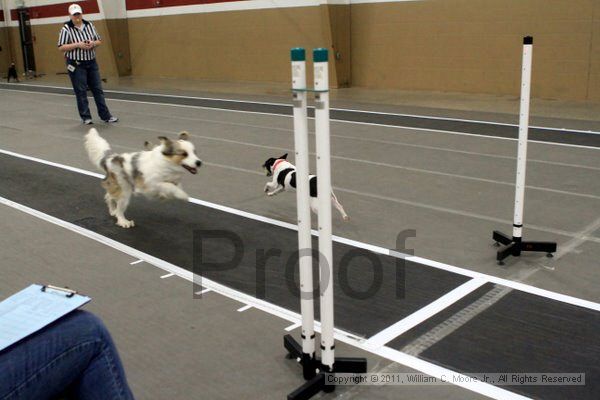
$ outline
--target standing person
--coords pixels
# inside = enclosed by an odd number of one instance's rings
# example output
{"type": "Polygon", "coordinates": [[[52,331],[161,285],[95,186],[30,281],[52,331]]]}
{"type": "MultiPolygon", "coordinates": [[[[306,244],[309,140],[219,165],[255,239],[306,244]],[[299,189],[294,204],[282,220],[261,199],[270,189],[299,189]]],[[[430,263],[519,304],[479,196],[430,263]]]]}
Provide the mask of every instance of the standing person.
{"type": "Polygon", "coordinates": [[[70,16],[70,21],[64,24],[60,32],[58,43],[59,48],[65,55],[68,71],[76,97],[79,114],[84,124],[88,125],[93,123],[87,97],[87,87],[91,90],[101,119],[110,124],[118,121],[117,117],[112,116],[105,102],[98,65],[96,61],[95,47],[101,45],[101,39],[92,23],[83,19],[83,10],[78,4],[71,4],[68,9],[70,16]]]}

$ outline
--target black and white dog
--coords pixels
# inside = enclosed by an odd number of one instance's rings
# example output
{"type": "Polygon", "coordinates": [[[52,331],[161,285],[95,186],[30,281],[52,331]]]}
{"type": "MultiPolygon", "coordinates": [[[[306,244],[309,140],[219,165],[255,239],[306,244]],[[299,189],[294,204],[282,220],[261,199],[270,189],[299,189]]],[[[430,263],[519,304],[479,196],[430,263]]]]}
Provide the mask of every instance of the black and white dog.
{"type": "MultiPolygon", "coordinates": [[[[278,158],[270,158],[262,165],[266,171],[266,175],[273,178],[271,182],[266,183],[264,190],[268,196],[273,196],[289,188],[296,189],[296,167],[287,160],[287,153],[278,158]]],[[[318,213],[317,188],[317,177],[314,175],[309,175],[310,199],[310,206],[312,211],[316,214],[318,213]]],[[[339,212],[344,220],[348,220],[349,218],[344,209],[337,199],[332,190],[331,195],[332,203],[339,212]]]]}
{"type": "Polygon", "coordinates": [[[106,189],[105,199],[110,215],[116,217],[118,226],[129,228],[134,226],[134,221],[126,219],[124,213],[128,206],[131,196],[138,193],[155,198],[188,200],[188,195],[181,186],[182,177],[185,171],[195,174],[203,162],[196,156],[195,147],[189,139],[189,133],[181,132],[176,140],[172,140],[166,137],[159,137],[160,145],[152,146],[149,142],[145,143],[145,151],[117,154],[112,151],[108,142],[98,134],[97,130],[93,128],[85,136],[85,146],[91,162],[100,170],[106,173],[101,185],[106,189]]]}

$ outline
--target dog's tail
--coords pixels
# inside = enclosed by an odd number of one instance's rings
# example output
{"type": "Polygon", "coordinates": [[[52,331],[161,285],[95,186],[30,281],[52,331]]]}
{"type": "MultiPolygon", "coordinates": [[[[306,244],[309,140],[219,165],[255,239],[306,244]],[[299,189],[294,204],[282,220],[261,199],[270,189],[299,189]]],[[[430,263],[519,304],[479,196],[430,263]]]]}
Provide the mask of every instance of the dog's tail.
{"type": "Polygon", "coordinates": [[[85,136],[85,148],[88,154],[89,158],[93,165],[94,165],[101,170],[105,169],[103,162],[106,156],[110,154],[111,149],[109,143],[99,135],[97,130],[95,128],[91,128],[85,136]]]}

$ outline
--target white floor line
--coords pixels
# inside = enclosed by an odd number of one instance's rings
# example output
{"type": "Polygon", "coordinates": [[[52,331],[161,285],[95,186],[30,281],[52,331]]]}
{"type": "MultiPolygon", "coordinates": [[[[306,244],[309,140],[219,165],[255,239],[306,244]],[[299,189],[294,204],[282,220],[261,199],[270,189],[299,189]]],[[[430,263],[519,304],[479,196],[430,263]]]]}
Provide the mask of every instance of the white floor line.
{"type": "MultiPolygon", "coordinates": [[[[437,151],[491,158],[511,160],[516,160],[515,156],[485,153],[473,151],[460,150],[443,147],[433,146],[389,140],[349,136],[337,134],[331,134],[332,137],[344,140],[351,140],[379,144],[391,145],[437,151]]],[[[260,129],[263,131],[279,131],[291,133],[294,130],[290,128],[282,128],[265,125],[258,125],[200,118],[153,113],[152,117],[167,117],[182,120],[186,120],[223,125],[247,127],[260,129]]],[[[555,166],[571,168],[578,168],[597,171],[600,171],[600,167],[568,163],[530,158],[526,162],[555,166]]],[[[127,110],[122,112],[127,114],[140,115],[148,115],[141,112],[127,110]]],[[[61,117],[54,115],[44,114],[49,117],[72,121],[72,118],[61,117]]],[[[71,104],[59,104],[60,106],[71,108],[71,104]]],[[[69,139],[75,138],[58,135],[51,136],[62,137],[69,139]]],[[[39,103],[48,104],[46,101],[38,101],[39,103]]],[[[314,136],[314,131],[308,134],[314,136]]]]}
{"type": "Polygon", "coordinates": [[[375,349],[383,346],[397,337],[418,325],[456,302],[474,291],[489,281],[485,278],[479,277],[470,280],[454,289],[438,299],[408,316],[371,337],[366,341],[366,345],[375,349]]]}
{"type": "MultiPolygon", "coordinates": [[[[142,259],[148,263],[178,276],[191,282],[201,282],[203,286],[229,298],[249,304],[258,309],[296,324],[301,322],[300,315],[283,308],[231,289],[208,279],[195,276],[190,272],[174,265],[89,230],[4,198],[0,196],[0,203],[59,226],[115,249],[138,259],[142,259]]],[[[386,347],[372,350],[365,346],[365,340],[354,335],[336,328],[334,332],[335,339],[355,347],[410,367],[422,372],[439,378],[455,376],[467,378],[456,372],[407,355],[386,347]]],[[[488,384],[465,379],[472,382],[453,383],[464,388],[499,400],[510,399],[527,399],[527,398],[488,384]]],[[[320,324],[315,320],[315,332],[320,333],[320,324]]]]}
{"type": "Polygon", "coordinates": [[[592,222],[579,232],[575,236],[575,237],[559,247],[557,252],[554,257],[555,261],[561,258],[565,255],[568,254],[585,242],[596,230],[600,229],[600,218],[599,218],[592,222]]]}
{"type": "Polygon", "coordinates": [[[201,295],[211,292],[212,290],[208,288],[205,288],[205,289],[195,292],[196,295],[201,295]]]}
{"type": "Polygon", "coordinates": [[[141,260],[137,260],[135,261],[130,263],[130,265],[135,265],[143,262],[143,260],[139,259],[141,260]]]}
{"type": "MultiPolygon", "coordinates": [[[[371,110],[363,110],[344,108],[331,108],[330,111],[336,111],[356,113],[395,116],[447,121],[474,123],[492,125],[519,127],[517,124],[506,123],[490,121],[467,119],[451,117],[445,117],[426,115],[399,113],[384,112],[371,110]]],[[[290,103],[280,103],[260,101],[241,100],[226,98],[218,98],[194,96],[187,96],[170,94],[150,93],[130,91],[109,90],[104,90],[105,93],[110,93],[134,95],[173,98],[194,99],[199,100],[218,101],[235,103],[265,105],[284,106],[289,108],[290,103]]],[[[535,129],[592,134],[600,134],[600,132],[589,130],[580,130],[567,128],[545,127],[533,125],[529,127],[535,129]]],[[[40,88],[49,88],[67,90],[72,90],[72,88],[67,87],[44,85],[37,85],[21,83],[17,86],[24,86],[40,88]]],[[[308,109],[315,109],[311,105],[308,109]]],[[[29,92],[23,91],[15,90],[21,92],[29,92]]]]}
{"type": "Polygon", "coordinates": [[[496,286],[490,290],[472,303],[457,312],[445,320],[405,345],[400,351],[418,357],[421,353],[442,340],[491,307],[514,290],[503,286],[496,286]]]}
{"type": "MultiPolygon", "coordinates": [[[[600,303],[590,301],[554,292],[519,282],[501,278],[494,276],[470,271],[468,276],[477,277],[484,277],[490,282],[509,287],[513,289],[543,297],[561,302],[578,306],[596,311],[600,311],[600,303]]],[[[419,257],[413,256],[407,256],[406,260],[420,264],[427,265],[434,267],[437,263],[438,268],[459,273],[456,267],[440,263],[419,257]]],[[[466,272],[470,270],[462,270],[466,272]]]]}
{"type": "Polygon", "coordinates": [[[288,332],[289,332],[297,328],[302,326],[302,323],[300,322],[291,325],[283,329],[288,332]]]}
{"type": "Polygon", "coordinates": [[[242,307],[238,309],[237,308],[237,312],[243,312],[251,308],[253,308],[253,306],[251,305],[246,305],[242,307]]]}
{"type": "MultiPolygon", "coordinates": [[[[358,163],[413,172],[440,176],[457,179],[514,187],[514,182],[508,182],[496,180],[431,170],[373,161],[341,156],[332,155],[330,159],[358,163]]],[[[202,139],[233,144],[246,147],[252,147],[269,149],[284,152],[293,152],[293,149],[275,146],[270,146],[217,137],[194,134],[190,134],[191,137],[202,139]]],[[[588,198],[600,200],[600,197],[592,194],[580,193],[549,188],[526,185],[525,189],[554,193],[566,196],[572,196],[588,198]]],[[[165,133],[164,130],[159,130],[155,129],[123,124],[121,126],[134,129],[150,131],[160,133],[165,133]]],[[[313,156],[317,153],[308,153],[313,156]]],[[[174,131],[171,133],[178,133],[174,131]]]]}
{"type": "MultiPolygon", "coordinates": [[[[463,268],[420,257],[400,253],[396,251],[381,247],[333,235],[332,237],[333,241],[346,244],[397,258],[402,258],[415,263],[425,265],[474,278],[485,277],[488,281],[544,297],[598,311],[600,311],[600,303],[597,303],[558,293],[542,289],[536,287],[463,268]]],[[[236,215],[255,220],[286,228],[293,230],[297,230],[297,225],[254,214],[244,211],[198,199],[190,198],[189,202],[236,215]]],[[[99,178],[103,178],[103,175],[80,169],[5,150],[0,149],[0,153],[45,164],[99,178]]],[[[313,236],[318,236],[317,231],[312,230],[313,236]]],[[[576,237],[575,233],[569,233],[567,236],[576,237]]],[[[586,238],[590,240],[594,239],[598,242],[599,238],[586,238]]]]}
{"type": "Polygon", "coordinates": [[[528,400],[529,398],[507,390],[502,388],[468,378],[468,376],[455,372],[450,372],[445,368],[428,362],[413,356],[408,355],[391,348],[385,346],[374,351],[372,353],[409,367],[438,379],[451,382],[458,386],[494,399],[509,400],[528,400]]]}
{"type": "MultiPolygon", "coordinates": [[[[385,201],[443,212],[507,225],[511,225],[512,221],[459,210],[400,199],[352,190],[338,187],[333,187],[336,191],[354,194],[359,196],[363,196],[385,201]]],[[[24,159],[91,176],[103,179],[104,175],[81,169],[29,156],[6,150],[0,149],[0,154],[5,154],[24,159]]],[[[547,227],[528,224],[528,229],[569,237],[576,237],[577,233],[547,227]]],[[[295,229],[296,226],[280,221],[247,213],[243,216],[261,221],[288,228],[295,229]]],[[[195,203],[235,214],[242,211],[227,207],[220,208],[221,206],[207,202],[203,203],[199,200],[190,197],[190,202],[195,203]]],[[[228,169],[255,174],[263,176],[263,173],[214,163],[206,163],[206,164],[228,169]]],[[[600,244],[600,239],[592,236],[586,236],[584,240],[600,244]]],[[[115,148],[133,149],[130,147],[119,145],[114,145],[115,148]]]]}
{"type": "Polygon", "coordinates": [[[166,274],[162,276],[160,276],[161,279],[165,279],[171,277],[175,275],[174,273],[169,273],[167,274],[166,274]]]}
{"type": "MultiPolygon", "coordinates": [[[[349,121],[332,118],[331,121],[334,122],[385,127],[399,129],[410,129],[420,131],[425,131],[433,133],[440,133],[464,136],[468,136],[481,138],[503,140],[518,141],[518,138],[509,138],[496,136],[492,136],[463,132],[447,130],[394,125],[365,122],[349,121]]],[[[162,106],[197,109],[214,110],[218,110],[228,112],[253,114],[262,115],[267,115],[277,117],[292,118],[292,115],[278,114],[263,112],[236,110],[220,108],[200,106],[171,104],[167,103],[143,101],[116,99],[110,99],[110,101],[135,103],[162,106]]],[[[595,150],[600,150],[600,147],[597,147],[564,143],[529,140],[530,143],[535,143],[547,145],[553,145],[569,147],[580,148],[595,150]]],[[[21,93],[30,93],[59,96],[67,96],[72,97],[72,95],[54,93],[32,92],[10,89],[0,89],[3,90],[21,93]]],[[[583,133],[595,133],[591,132],[583,131],[583,133]]]]}
{"type": "MultiPolygon", "coordinates": [[[[435,133],[447,134],[472,137],[482,139],[490,139],[514,141],[518,141],[518,138],[514,138],[495,136],[447,130],[428,128],[422,128],[406,126],[361,122],[341,120],[331,118],[332,122],[351,124],[375,126],[397,129],[405,129],[435,133]]],[[[578,148],[593,150],[600,150],[600,147],[570,144],[566,143],[550,142],[529,139],[528,142],[538,144],[560,146],[578,148]]]]}

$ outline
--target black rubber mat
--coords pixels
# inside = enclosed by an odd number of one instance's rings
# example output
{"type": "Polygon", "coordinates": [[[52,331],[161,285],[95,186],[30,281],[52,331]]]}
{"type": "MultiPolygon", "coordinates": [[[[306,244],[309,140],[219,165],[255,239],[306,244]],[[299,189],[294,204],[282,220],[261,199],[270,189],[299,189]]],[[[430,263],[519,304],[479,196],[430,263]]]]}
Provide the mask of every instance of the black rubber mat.
{"type": "MultiPolygon", "coordinates": [[[[331,120],[337,120],[387,125],[401,127],[439,130],[496,137],[518,138],[518,126],[439,118],[429,118],[425,116],[418,116],[337,109],[333,108],[330,113],[331,120]]],[[[115,99],[150,102],[162,104],[172,104],[241,111],[258,112],[277,115],[292,115],[292,105],[205,98],[121,92],[105,90],[105,96],[110,99],[115,99]]],[[[548,128],[529,128],[529,140],[548,142],[600,147],[600,135],[586,132],[548,128]]],[[[33,92],[73,94],[71,88],[62,88],[42,86],[5,84],[0,83],[0,89],[7,89],[33,92]]],[[[314,117],[314,108],[309,108],[309,116],[314,117]]]]}
{"type": "MultiPolygon", "coordinates": [[[[0,196],[88,229],[186,269],[195,271],[212,280],[293,311],[299,311],[298,288],[292,283],[298,280],[293,254],[297,249],[297,235],[296,231],[190,203],[151,201],[138,197],[134,198],[126,215],[137,223],[134,229],[119,228],[107,212],[99,179],[73,172],[5,155],[0,155],[0,196]],[[235,267],[224,266],[212,267],[211,263],[227,262],[235,256],[233,240],[218,237],[238,237],[243,250],[235,267]],[[270,258],[264,263],[259,262],[262,256],[281,252],[279,256],[270,258]],[[197,239],[194,253],[194,231],[197,239]],[[212,235],[218,238],[207,239],[212,235]]],[[[398,259],[373,253],[334,242],[335,320],[337,327],[365,337],[372,335],[414,312],[468,280],[466,277],[418,264],[406,262],[405,267],[398,259]]]]}
{"type": "MultiPolygon", "coordinates": [[[[518,385],[501,387],[530,397],[544,399],[600,399],[600,312],[513,290],[487,309],[444,338],[423,351],[418,357],[466,374],[497,373],[585,373],[585,385],[569,386],[518,385]]],[[[416,338],[439,324],[494,288],[493,284],[488,284],[453,305],[443,312],[391,342],[389,346],[400,350],[416,338]]]]}

